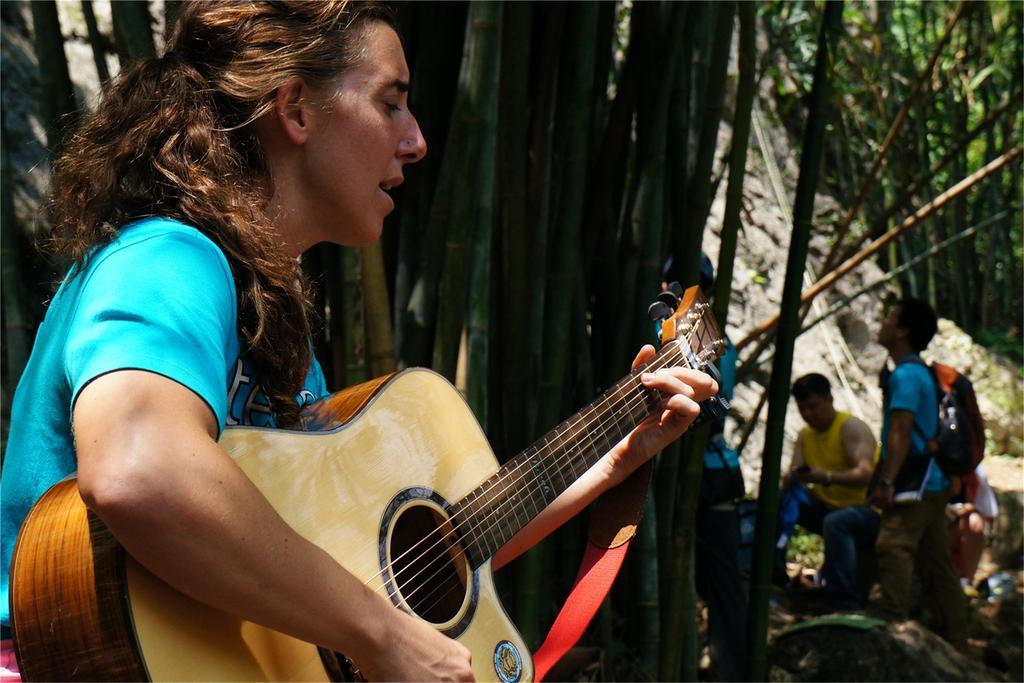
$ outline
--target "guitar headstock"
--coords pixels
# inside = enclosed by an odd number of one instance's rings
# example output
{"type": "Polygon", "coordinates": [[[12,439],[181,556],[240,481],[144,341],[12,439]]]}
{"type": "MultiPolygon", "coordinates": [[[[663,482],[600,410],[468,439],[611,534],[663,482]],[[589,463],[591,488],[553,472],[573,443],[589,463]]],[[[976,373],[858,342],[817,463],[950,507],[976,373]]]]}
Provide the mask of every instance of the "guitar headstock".
{"type": "Polygon", "coordinates": [[[682,340],[690,349],[693,367],[699,367],[713,363],[724,353],[727,343],[712,312],[710,304],[706,300],[699,286],[695,285],[684,290],[676,283],[671,283],[668,290],[660,295],[649,311],[652,316],[668,311],[669,313],[661,323],[661,342],[663,346],[677,340],[682,340]],[[674,311],[669,305],[677,301],[674,311]]]}

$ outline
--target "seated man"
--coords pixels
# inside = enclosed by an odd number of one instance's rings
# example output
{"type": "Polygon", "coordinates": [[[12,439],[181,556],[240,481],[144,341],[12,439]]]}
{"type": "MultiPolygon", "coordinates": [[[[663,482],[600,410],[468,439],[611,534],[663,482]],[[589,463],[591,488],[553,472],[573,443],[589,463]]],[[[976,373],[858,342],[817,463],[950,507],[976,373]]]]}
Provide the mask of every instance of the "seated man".
{"type": "Polygon", "coordinates": [[[953,567],[959,577],[966,596],[977,597],[977,592],[974,586],[974,578],[984,550],[987,533],[998,516],[998,502],[994,491],[988,482],[983,465],[979,464],[976,470],[960,477],[954,477],[951,483],[951,501],[947,508],[947,516],[950,520],[950,550],[953,567]]]}
{"type": "MultiPolygon", "coordinates": [[[[824,595],[832,607],[841,610],[862,609],[862,592],[858,580],[859,556],[873,546],[879,527],[879,515],[865,504],[866,491],[880,450],[871,429],[861,420],[847,413],[835,411],[828,378],[814,372],[800,378],[793,385],[791,392],[807,425],[797,438],[790,470],[782,476],[782,485],[799,506],[797,520],[806,530],[823,535],[825,560],[821,573],[825,584],[824,595]],[[793,495],[804,484],[811,495],[793,495]]],[[[785,543],[777,549],[775,574],[777,578],[785,578],[785,543]]]]}

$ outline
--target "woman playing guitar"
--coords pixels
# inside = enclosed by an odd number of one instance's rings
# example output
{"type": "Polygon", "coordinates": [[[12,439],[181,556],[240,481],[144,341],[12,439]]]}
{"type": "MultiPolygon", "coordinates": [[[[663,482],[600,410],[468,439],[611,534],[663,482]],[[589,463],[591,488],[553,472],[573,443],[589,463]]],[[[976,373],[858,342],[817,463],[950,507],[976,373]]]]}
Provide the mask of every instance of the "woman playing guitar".
{"type": "MultiPolygon", "coordinates": [[[[225,425],[295,426],[300,406],[326,394],[322,373],[311,354],[307,287],[297,259],[321,241],[356,247],[376,241],[394,204],[387,191],[403,182],[403,166],[422,159],[428,147],[408,106],[409,72],[391,13],[375,3],[277,2],[186,3],[164,56],[132,64],[108,87],[98,109],[73,132],[53,170],[51,248],[75,263],[51,303],[14,401],[2,486],[4,626],[8,627],[8,576],[15,536],[28,510],[49,486],[76,471],[82,498],[136,561],[175,589],[201,602],[331,650],[350,653],[364,675],[380,680],[470,680],[472,676],[468,650],[368,589],[325,552],[291,529],[217,443],[225,425]]],[[[663,411],[643,422],[496,554],[497,567],[532,545],[682,434],[699,412],[698,403],[717,391],[714,381],[698,371],[675,368],[645,375],[643,384],[664,394],[663,411]]],[[[647,346],[637,356],[634,367],[654,356],[647,346]]],[[[11,657],[9,639],[3,643],[5,661],[11,657]]]]}

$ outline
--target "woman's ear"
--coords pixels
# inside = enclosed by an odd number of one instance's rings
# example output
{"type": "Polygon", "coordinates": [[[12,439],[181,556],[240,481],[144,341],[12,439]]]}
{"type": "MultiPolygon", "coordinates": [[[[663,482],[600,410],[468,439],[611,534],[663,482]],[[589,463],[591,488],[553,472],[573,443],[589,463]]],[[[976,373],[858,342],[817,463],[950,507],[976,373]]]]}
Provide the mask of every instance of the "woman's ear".
{"type": "Polygon", "coordinates": [[[308,87],[302,79],[297,77],[289,80],[276,89],[272,116],[273,122],[272,126],[276,127],[286,140],[296,145],[304,145],[308,139],[311,111],[311,93],[308,87]]]}

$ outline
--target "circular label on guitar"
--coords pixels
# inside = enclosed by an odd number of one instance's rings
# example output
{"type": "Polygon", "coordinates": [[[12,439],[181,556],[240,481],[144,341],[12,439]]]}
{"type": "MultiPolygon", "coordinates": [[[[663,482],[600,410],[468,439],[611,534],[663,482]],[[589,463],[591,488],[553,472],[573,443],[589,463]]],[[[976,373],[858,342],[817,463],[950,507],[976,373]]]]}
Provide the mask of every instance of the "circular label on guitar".
{"type": "Polygon", "coordinates": [[[499,642],[494,652],[493,662],[495,670],[500,680],[504,683],[514,683],[520,680],[522,673],[522,660],[520,654],[515,646],[511,642],[504,640],[499,642]]]}

